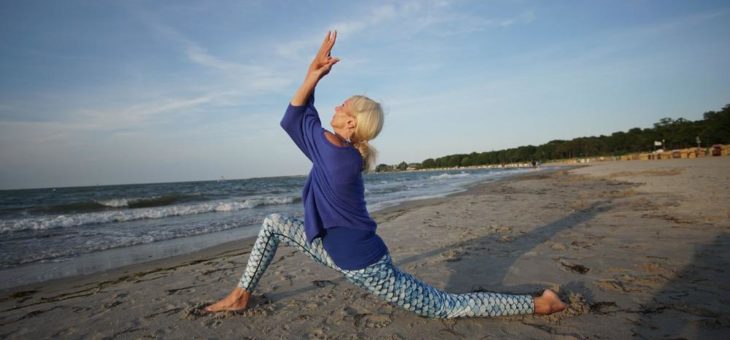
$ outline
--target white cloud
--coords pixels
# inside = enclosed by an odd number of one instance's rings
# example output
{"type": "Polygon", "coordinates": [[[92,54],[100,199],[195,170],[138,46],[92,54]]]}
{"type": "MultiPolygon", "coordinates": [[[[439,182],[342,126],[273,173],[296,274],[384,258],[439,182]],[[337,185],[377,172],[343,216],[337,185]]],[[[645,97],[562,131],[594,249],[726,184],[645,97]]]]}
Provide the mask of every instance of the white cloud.
{"type": "Polygon", "coordinates": [[[336,30],[340,33],[346,35],[352,35],[370,27],[372,27],[382,23],[396,18],[403,14],[403,11],[398,11],[392,4],[388,4],[375,7],[369,10],[367,14],[360,16],[364,19],[337,22],[330,25],[329,30],[336,30]]]}
{"type": "MultiPolygon", "coordinates": [[[[127,85],[115,86],[111,84],[96,89],[91,93],[71,93],[67,94],[39,93],[35,95],[43,98],[43,104],[27,102],[21,104],[9,103],[0,103],[0,112],[13,113],[31,112],[36,113],[54,110],[45,114],[49,120],[60,121],[60,123],[39,123],[25,122],[41,131],[67,131],[67,127],[72,126],[78,131],[99,131],[124,129],[152,125],[154,121],[167,116],[206,107],[213,108],[240,105],[242,100],[266,94],[277,93],[292,85],[296,79],[289,74],[265,62],[257,63],[243,63],[231,62],[211,53],[206,49],[171,26],[165,24],[151,13],[138,9],[132,9],[133,14],[150,28],[163,42],[171,42],[174,49],[188,61],[211,72],[192,81],[178,84],[156,84],[150,87],[139,88],[131,88],[127,85]]],[[[60,132],[49,134],[60,138],[69,134],[60,132]]]]}
{"type": "Polygon", "coordinates": [[[467,12],[458,9],[452,8],[453,1],[402,1],[349,11],[362,15],[347,15],[356,19],[341,21],[336,21],[315,29],[293,40],[274,44],[272,49],[278,57],[304,64],[308,62],[322,42],[326,30],[337,30],[339,38],[344,38],[350,41],[355,41],[359,35],[364,35],[376,40],[381,40],[383,46],[388,43],[422,36],[426,38],[431,35],[439,37],[462,34],[466,34],[484,30],[493,27],[505,27],[521,24],[527,24],[535,20],[536,14],[531,10],[507,18],[487,18],[481,15],[467,12]]]}
{"type": "MultiPolygon", "coordinates": [[[[195,41],[189,38],[173,27],[164,23],[161,19],[148,12],[138,9],[132,11],[156,34],[160,36],[162,41],[173,42],[179,52],[190,62],[213,72],[211,77],[199,82],[197,92],[203,94],[196,98],[186,102],[200,105],[204,104],[217,105],[219,100],[224,102],[232,96],[246,97],[277,92],[283,87],[291,86],[296,80],[276,63],[266,59],[248,63],[234,62],[226,60],[222,57],[215,55],[195,41]],[[208,99],[202,101],[200,97],[208,99]]],[[[166,106],[164,100],[157,106],[166,106]]]]}
{"type": "Polygon", "coordinates": [[[146,103],[138,104],[116,108],[100,109],[83,109],[76,111],[77,119],[87,122],[89,127],[93,129],[118,128],[124,128],[144,124],[152,118],[157,115],[173,111],[178,111],[187,109],[210,103],[216,98],[224,95],[224,93],[208,94],[202,96],[177,98],[163,98],[152,100],[146,103]]]}
{"type": "MultiPolygon", "coordinates": [[[[16,147],[22,145],[32,146],[66,143],[69,139],[69,137],[83,131],[94,127],[94,124],[82,123],[39,122],[0,122],[0,140],[3,147],[7,148],[5,151],[10,150],[11,146],[16,147]]],[[[3,152],[3,157],[8,155],[3,152]]]]}

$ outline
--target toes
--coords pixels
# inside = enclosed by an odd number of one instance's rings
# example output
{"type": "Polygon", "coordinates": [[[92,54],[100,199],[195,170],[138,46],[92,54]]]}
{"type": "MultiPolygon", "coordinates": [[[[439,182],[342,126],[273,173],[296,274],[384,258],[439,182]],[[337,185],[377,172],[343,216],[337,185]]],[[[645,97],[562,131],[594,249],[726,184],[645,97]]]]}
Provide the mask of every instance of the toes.
{"type": "Polygon", "coordinates": [[[216,312],[220,310],[221,308],[220,303],[215,303],[210,305],[209,305],[204,308],[205,311],[212,312],[216,312]]]}

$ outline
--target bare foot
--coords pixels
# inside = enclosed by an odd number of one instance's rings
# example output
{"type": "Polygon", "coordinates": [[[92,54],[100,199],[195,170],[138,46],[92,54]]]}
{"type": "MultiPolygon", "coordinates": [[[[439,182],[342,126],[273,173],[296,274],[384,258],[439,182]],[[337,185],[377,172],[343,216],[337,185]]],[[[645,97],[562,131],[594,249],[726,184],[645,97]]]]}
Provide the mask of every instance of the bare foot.
{"type": "Polygon", "coordinates": [[[535,310],[535,314],[542,314],[546,315],[561,311],[568,307],[566,304],[562,302],[556,293],[549,289],[547,289],[543,292],[542,296],[534,298],[535,310]]]}
{"type": "Polygon", "coordinates": [[[236,311],[244,310],[247,306],[250,297],[250,293],[239,287],[236,287],[228,296],[219,301],[204,308],[204,309],[209,312],[236,311]]]}

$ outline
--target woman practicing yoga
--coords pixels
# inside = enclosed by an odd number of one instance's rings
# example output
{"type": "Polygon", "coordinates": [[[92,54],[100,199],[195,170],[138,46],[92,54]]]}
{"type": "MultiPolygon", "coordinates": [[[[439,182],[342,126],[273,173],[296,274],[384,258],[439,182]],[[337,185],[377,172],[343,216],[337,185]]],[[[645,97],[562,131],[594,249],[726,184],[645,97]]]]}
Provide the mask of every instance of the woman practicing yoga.
{"type": "Polygon", "coordinates": [[[563,310],[567,307],[552,290],[546,290],[538,297],[487,292],[451,294],[439,290],[396,268],[383,241],[375,232],[377,225],[369,215],[364,198],[363,172],[371,169],[375,159],[374,149],[367,143],[378,135],[383,125],[383,112],[379,104],[364,96],[353,96],[337,107],[331,122],[334,134],[322,128],[318,113],[314,106],[314,88],[339,60],[329,55],[336,41],[336,32],[328,32],[322,45],[310,66],[304,82],[295,94],[280,124],[301,150],[314,164],[303,188],[304,220],[273,214],[266,217],[249,257],[246,269],[236,287],[226,298],[204,308],[210,312],[245,310],[252,292],[274,256],[280,242],[297,248],[317,261],[343,274],[347,280],[385,300],[422,316],[442,318],[528,314],[549,314],[563,310]]]}

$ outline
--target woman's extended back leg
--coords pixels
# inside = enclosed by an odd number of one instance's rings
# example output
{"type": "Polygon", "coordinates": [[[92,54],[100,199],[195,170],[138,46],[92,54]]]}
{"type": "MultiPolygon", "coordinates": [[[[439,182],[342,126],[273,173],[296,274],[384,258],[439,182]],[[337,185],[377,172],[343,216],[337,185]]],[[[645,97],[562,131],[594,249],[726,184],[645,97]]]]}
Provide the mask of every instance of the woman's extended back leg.
{"type": "Polygon", "coordinates": [[[534,310],[534,298],[530,295],[521,295],[485,292],[479,292],[459,294],[448,293],[437,289],[421,281],[410,274],[400,270],[393,264],[389,255],[385,255],[381,260],[374,264],[359,270],[342,270],[346,278],[355,284],[367,290],[384,300],[395,304],[400,307],[423,316],[441,318],[514,315],[521,314],[532,314],[534,310]]]}

